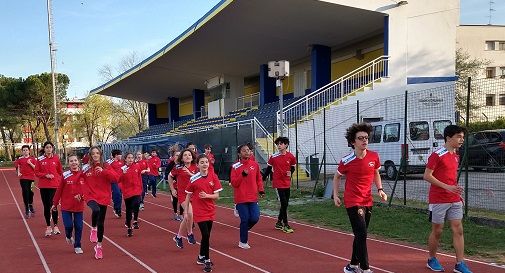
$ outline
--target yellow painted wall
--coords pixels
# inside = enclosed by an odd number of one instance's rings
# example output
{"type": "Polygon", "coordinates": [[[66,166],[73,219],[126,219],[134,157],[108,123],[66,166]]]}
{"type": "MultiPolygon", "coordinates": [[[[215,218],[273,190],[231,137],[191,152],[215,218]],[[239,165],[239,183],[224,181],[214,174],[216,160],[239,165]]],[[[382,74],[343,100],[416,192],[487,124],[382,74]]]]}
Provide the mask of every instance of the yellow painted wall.
{"type": "Polygon", "coordinates": [[[357,68],[383,55],[383,48],[362,54],[364,58],[360,60],[354,57],[344,60],[337,62],[331,64],[331,81],[333,81],[348,73],[357,68]]]}
{"type": "Polygon", "coordinates": [[[165,103],[157,104],[156,107],[156,114],[157,118],[167,118],[169,117],[168,110],[168,104],[167,102],[165,103]]]}
{"type": "MultiPolygon", "coordinates": [[[[294,77],[288,76],[290,77],[285,78],[282,82],[283,86],[283,93],[284,95],[293,93],[294,91],[294,77]]],[[[276,96],[279,96],[279,88],[277,88],[276,92],[276,96]]]]}
{"type": "Polygon", "coordinates": [[[193,101],[192,97],[188,97],[184,98],[181,98],[179,101],[179,116],[182,116],[193,115],[193,101]]]}
{"type": "Polygon", "coordinates": [[[258,93],[260,91],[259,88],[259,83],[255,83],[250,85],[244,86],[244,95],[250,95],[256,93],[258,93]]]}
{"type": "Polygon", "coordinates": [[[211,97],[210,95],[206,95],[204,99],[204,106],[207,106],[210,101],[211,97]]]}

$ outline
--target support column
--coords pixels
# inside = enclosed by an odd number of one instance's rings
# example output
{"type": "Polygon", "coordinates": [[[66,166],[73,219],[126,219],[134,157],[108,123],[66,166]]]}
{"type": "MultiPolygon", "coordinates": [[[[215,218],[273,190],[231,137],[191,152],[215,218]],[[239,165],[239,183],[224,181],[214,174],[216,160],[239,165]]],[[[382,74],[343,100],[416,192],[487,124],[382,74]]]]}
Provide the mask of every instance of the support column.
{"type": "Polygon", "coordinates": [[[197,89],[193,89],[192,96],[193,94],[193,109],[194,117],[195,119],[201,117],[202,115],[201,111],[201,107],[204,106],[205,100],[204,95],[204,91],[202,90],[197,89]]]}
{"type": "Polygon", "coordinates": [[[320,45],[313,45],[311,52],[311,92],[313,92],[327,84],[331,82],[331,48],[326,46],[320,45]]]}
{"type": "Polygon", "coordinates": [[[168,98],[169,110],[169,118],[170,122],[175,122],[179,121],[179,98],[171,97],[168,98]]]}
{"type": "Polygon", "coordinates": [[[265,104],[276,101],[277,100],[276,96],[276,92],[275,79],[273,78],[268,77],[268,65],[263,63],[260,67],[260,106],[262,106],[265,104]]]}

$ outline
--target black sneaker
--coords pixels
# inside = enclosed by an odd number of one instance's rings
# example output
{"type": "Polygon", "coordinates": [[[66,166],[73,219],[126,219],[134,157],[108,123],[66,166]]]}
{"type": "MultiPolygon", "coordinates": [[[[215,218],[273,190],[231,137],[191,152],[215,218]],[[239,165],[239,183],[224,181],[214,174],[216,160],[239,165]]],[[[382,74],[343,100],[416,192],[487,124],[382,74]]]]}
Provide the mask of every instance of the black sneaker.
{"type": "Polygon", "coordinates": [[[201,257],[201,259],[199,254],[197,257],[197,259],[196,263],[199,265],[204,265],[205,263],[205,257],[201,257]]]}
{"type": "Polygon", "coordinates": [[[32,215],[33,213],[34,215],[35,211],[32,204],[29,204],[29,211],[30,211],[32,215]]]}
{"type": "Polygon", "coordinates": [[[203,272],[212,272],[212,265],[213,265],[211,261],[209,260],[208,260],[204,263],[205,265],[203,269],[203,272]]]}
{"type": "Polygon", "coordinates": [[[31,213],[28,209],[25,213],[25,218],[27,219],[31,218],[31,213]]]}
{"type": "Polygon", "coordinates": [[[180,238],[176,236],[174,236],[173,239],[176,244],[177,247],[181,249],[183,248],[183,242],[182,237],[180,238]]]}
{"type": "Polygon", "coordinates": [[[132,237],[133,235],[133,229],[132,228],[128,228],[127,231],[127,237],[132,237]]]}
{"type": "Polygon", "coordinates": [[[278,221],[275,225],[275,229],[282,230],[283,230],[284,226],[284,224],[280,221],[278,221]]]}
{"type": "Polygon", "coordinates": [[[191,244],[196,244],[196,240],[195,239],[194,234],[188,234],[187,237],[188,243],[191,244]]]}
{"type": "Polygon", "coordinates": [[[137,221],[133,222],[132,227],[133,225],[133,229],[139,229],[139,226],[137,221]]]}

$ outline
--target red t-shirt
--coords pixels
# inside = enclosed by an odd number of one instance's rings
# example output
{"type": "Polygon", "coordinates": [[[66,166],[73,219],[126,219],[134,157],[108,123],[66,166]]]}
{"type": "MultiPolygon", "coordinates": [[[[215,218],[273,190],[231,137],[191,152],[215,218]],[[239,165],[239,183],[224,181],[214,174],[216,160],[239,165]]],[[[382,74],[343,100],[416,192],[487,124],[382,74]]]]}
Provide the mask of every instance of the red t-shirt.
{"type": "Polygon", "coordinates": [[[149,175],[158,176],[159,176],[159,172],[158,169],[159,169],[161,165],[161,161],[159,157],[157,156],[153,156],[148,160],[148,164],[150,169],[149,175]]]}
{"type": "Polygon", "coordinates": [[[292,165],[293,167],[297,165],[296,159],[290,152],[286,152],[284,155],[278,152],[272,155],[268,161],[268,165],[272,167],[273,176],[272,183],[272,188],[290,188],[291,184],[291,177],[287,175],[287,172],[290,171],[292,165]]]}
{"type": "Polygon", "coordinates": [[[192,194],[191,202],[193,211],[194,222],[213,221],[215,218],[215,200],[208,198],[199,198],[199,193],[203,191],[208,194],[211,194],[219,192],[223,190],[219,179],[215,173],[209,172],[207,176],[203,176],[199,173],[198,173],[191,177],[190,184],[186,188],[186,193],[192,194]]]}
{"type": "Polygon", "coordinates": [[[250,202],[258,202],[258,192],[264,192],[264,188],[259,166],[257,162],[249,159],[250,160],[242,160],[232,165],[230,181],[232,185],[234,192],[234,200],[235,204],[250,202]],[[247,176],[243,176],[242,173],[246,169],[248,173],[247,176]]]}
{"type": "MultiPolygon", "coordinates": [[[[443,183],[450,185],[457,185],[457,176],[459,160],[459,156],[455,153],[450,153],[445,147],[441,147],[430,155],[426,168],[433,170],[433,176],[443,183]]],[[[430,185],[429,194],[429,204],[460,202],[462,200],[460,195],[448,191],[440,187],[434,185],[430,185]]]]}
{"type": "Polygon", "coordinates": [[[177,181],[177,194],[178,202],[181,203],[185,201],[186,197],[185,189],[190,182],[190,178],[195,174],[198,173],[198,169],[196,165],[197,164],[191,164],[188,168],[184,165],[178,165],[173,168],[169,175],[176,181],[177,181]],[[188,169],[191,174],[191,175],[186,172],[188,169]]]}
{"type": "Polygon", "coordinates": [[[357,206],[373,206],[373,197],[371,193],[371,189],[376,170],[380,169],[380,161],[379,156],[375,151],[366,150],[366,156],[362,159],[358,158],[353,152],[350,154],[342,158],[338,166],[337,171],[340,175],[345,175],[346,178],[344,194],[344,204],[346,208],[357,206]]]}
{"type": "Polygon", "coordinates": [[[68,170],[63,173],[63,179],[55,194],[53,198],[53,205],[57,206],[61,198],[61,209],[66,211],[75,212],[83,212],[84,208],[84,199],[79,200],[74,197],[77,195],[81,195],[82,198],[84,194],[84,178],[81,171],[72,171],[68,170]]]}
{"type": "Polygon", "coordinates": [[[35,174],[35,170],[32,166],[28,164],[28,160],[32,163],[30,164],[36,165],[37,163],[35,157],[31,156],[26,157],[20,156],[15,162],[15,168],[19,169],[19,173],[21,174],[20,179],[33,180],[35,180],[36,175],[35,174]]]}
{"type": "Polygon", "coordinates": [[[62,172],[62,166],[57,155],[52,155],[51,157],[47,157],[43,155],[38,157],[36,162],[37,162],[35,170],[35,175],[39,178],[38,187],[41,188],[58,188],[61,182],[63,170],[62,172]],[[45,174],[51,174],[54,176],[52,179],[46,178],[45,174]]]}
{"type": "Polygon", "coordinates": [[[125,199],[134,196],[138,195],[140,196],[142,192],[142,186],[141,169],[139,164],[131,164],[130,166],[124,165],[121,169],[121,175],[118,181],[122,191],[123,196],[125,199]]]}

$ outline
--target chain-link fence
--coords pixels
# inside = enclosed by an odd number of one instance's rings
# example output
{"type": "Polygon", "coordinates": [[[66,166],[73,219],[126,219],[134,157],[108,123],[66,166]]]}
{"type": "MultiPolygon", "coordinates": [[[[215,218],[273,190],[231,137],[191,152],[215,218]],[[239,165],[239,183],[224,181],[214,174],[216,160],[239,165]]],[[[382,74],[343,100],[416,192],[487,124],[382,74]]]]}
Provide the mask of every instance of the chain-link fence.
{"type": "Polygon", "coordinates": [[[366,122],[371,124],[373,128],[369,142],[369,149],[378,152],[381,157],[383,184],[393,203],[415,207],[426,207],[429,187],[429,183],[422,178],[429,155],[444,144],[443,130],[448,124],[458,124],[468,128],[468,139],[459,152],[461,156],[459,182],[465,189],[464,197],[467,214],[474,216],[487,216],[505,212],[505,79],[481,79],[463,83],[453,83],[424,90],[407,91],[403,94],[394,96],[383,96],[373,93],[374,99],[367,98],[364,94],[351,97],[336,102],[299,120],[287,124],[284,131],[291,140],[291,150],[297,156],[300,167],[303,171],[297,173],[296,181],[305,179],[316,183],[316,185],[308,183],[315,190],[317,186],[330,184],[338,163],[342,157],[352,152],[344,137],[347,128],[357,122],[366,122]]]}

